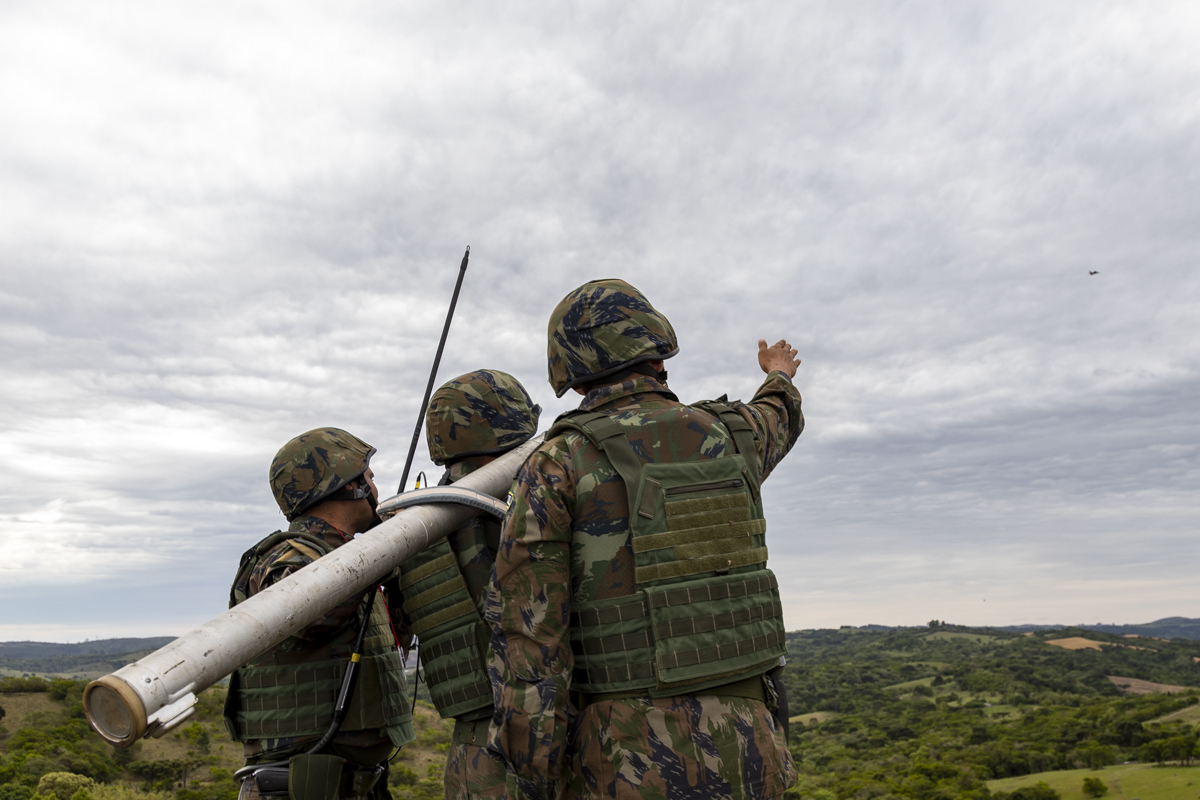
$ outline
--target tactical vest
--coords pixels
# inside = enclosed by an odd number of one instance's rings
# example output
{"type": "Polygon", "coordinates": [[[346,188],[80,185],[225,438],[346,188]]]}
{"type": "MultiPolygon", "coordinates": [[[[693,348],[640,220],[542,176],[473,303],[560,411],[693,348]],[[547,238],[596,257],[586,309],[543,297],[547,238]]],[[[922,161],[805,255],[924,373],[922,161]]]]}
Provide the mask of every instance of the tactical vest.
{"type": "MultiPolygon", "coordinates": [[[[365,604],[363,600],[355,621],[319,646],[292,636],[233,673],[225,707],[225,724],[234,741],[302,737],[323,735],[332,723],[336,697],[352,653],[365,604]]],[[[385,602],[378,598],[373,605],[363,647],[360,671],[342,731],[381,729],[397,748],[415,738],[403,666],[395,641],[385,602]]],[[[230,608],[248,598],[236,589],[238,583],[252,572],[260,557],[282,542],[314,560],[334,550],[317,536],[293,530],[273,533],[243,555],[230,600],[230,608]]]]}
{"type": "MultiPolygon", "coordinates": [[[[443,718],[458,717],[493,707],[493,688],[486,671],[487,655],[491,633],[470,593],[458,560],[448,541],[443,540],[401,565],[401,584],[404,594],[404,609],[420,642],[418,653],[432,701],[443,718]]],[[[499,524],[488,520],[483,524],[499,524]]]]}
{"type": "MultiPolygon", "coordinates": [[[[594,412],[568,412],[547,432],[546,441],[569,430],[583,434],[605,454],[625,483],[629,499],[630,527],[623,535],[629,536],[635,560],[635,591],[632,595],[595,601],[575,599],[570,610],[571,642],[576,661],[572,688],[584,694],[647,694],[654,697],[702,693],[767,672],[787,652],[777,578],[766,568],[767,552],[753,429],[734,409],[711,401],[695,406],[714,415],[730,434],[734,453],[702,462],[693,453],[688,461],[643,464],[631,447],[624,427],[644,429],[647,425],[594,412]]],[[[588,537],[577,536],[572,548],[589,548],[588,537]]]]}

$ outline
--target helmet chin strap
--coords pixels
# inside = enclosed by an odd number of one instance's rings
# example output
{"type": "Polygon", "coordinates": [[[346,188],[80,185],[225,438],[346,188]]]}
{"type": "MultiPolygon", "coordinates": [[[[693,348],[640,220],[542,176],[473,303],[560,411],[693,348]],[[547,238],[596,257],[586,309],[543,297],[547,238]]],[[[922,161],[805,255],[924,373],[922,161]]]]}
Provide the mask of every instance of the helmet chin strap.
{"type": "Polygon", "coordinates": [[[356,478],[357,485],[353,487],[347,485],[323,499],[329,500],[346,501],[367,500],[372,513],[372,520],[367,530],[381,524],[382,520],[377,511],[378,503],[377,498],[361,475],[356,478]]]}

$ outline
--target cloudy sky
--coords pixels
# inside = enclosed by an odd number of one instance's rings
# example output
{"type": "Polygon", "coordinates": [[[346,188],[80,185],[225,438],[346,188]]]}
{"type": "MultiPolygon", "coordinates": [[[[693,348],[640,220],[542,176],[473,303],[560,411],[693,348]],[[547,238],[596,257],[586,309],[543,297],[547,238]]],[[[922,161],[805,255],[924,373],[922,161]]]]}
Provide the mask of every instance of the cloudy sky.
{"type": "Polygon", "coordinates": [[[394,491],[463,247],[473,255],[440,376],[491,366],[515,373],[546,408],[543,426],[570,404],[554,400],[545,378],[545,320],[559,297],[590,278],[620,276],[639,286],[676,326],[683,350],[670,364],[671,385],[685,399],[754,394],[756,340],[786,337],[799,346],[807,431],[766,487],[772,563],[782,580],[788,628],[850,624],[1143,622],[1171,615],[1200,616],[1200,401],[1200,11],[1194,3],[466,3],[114,3],[0,3],[0,639],[63,640],[180,633],[222,611],[239,553],[284,522],[268,492],[266,468],[279,445],[313,426],[345,426],[376,446],[379,482],[394,491]]]}

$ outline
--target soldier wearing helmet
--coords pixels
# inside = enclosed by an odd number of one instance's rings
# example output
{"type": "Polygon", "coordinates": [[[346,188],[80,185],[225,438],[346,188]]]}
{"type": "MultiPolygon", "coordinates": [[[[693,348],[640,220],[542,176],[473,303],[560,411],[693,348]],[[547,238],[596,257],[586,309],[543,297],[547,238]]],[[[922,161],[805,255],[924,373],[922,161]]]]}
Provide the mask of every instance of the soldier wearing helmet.
{"type": "MultiPolygon", "coordinates": [[[[233,673],[225,709],[226,724],[234,740],[243,742],[247,765],[291,764],[285,786],[271,785],[252,776],[242,782],[241,800],[290,795],[294,800],[331,800],[336,797],[387,797],[387,760],[394,750],[415,738],[403,667],[385,601],[367,604],[365,594],[353,598],[233,673]],[[336,695],[361,627],[366,624],[359,676],[345,723],[321,754],[306,755],[331,727],[336,695]]],[[[376,449],[344,430],[323,427],[298,436],[279,449],[270,469],[270,484],[278,506],[291,525],[267,537],[244,554],[229,597],[231,607],[335,550],[357,533],[365,532],[378,521],[375,508],[378,495],[369,462],[376,449]]]]}
{"type": "Polygon", "coordinates": [[[496,707],[488,748],[507,763],[511,797],[652,797],[759,798],[780,796],[795,780],[774,680],[786,649],[777,579],[768,568],[760,485],[795,443],[803,428],[800,396],[792,382],[799,362],[788,342],[759,343],[759,364],[768,376],[749,403],[719,400],[684,406],[668,388],[662,362],[679,352],[674,329],[637,289],[621,280],[598,280],[575,289],[556,307],[549,322],[549,380],[559,397],[571,388],[584,397],[578,410],[561,415],[516,477],[488,599],[487,618],[495,627],[492,641],[496,707]]]}
{"type": "MultiPolygon", "coordinates": [[[[483,618],[486,592],[500,538],[500,522],[491,516],[481,515],[401,566],[401,578],[409,627],[420,639],[419,656],[432,701],[443,717],[456,719],[443,779],[447,799],[505,798],[505,765],[483,749],[493,712],[493,689],[486,671],[486,652],[491,633],[483,618]]],[[[498,370],[479,369],[446,382],[432,397],[426,416],[428,447],[432,461],[447,468],[441,484],[452,484],[535,435],[541,409],[513,376],[498,370]]]]}

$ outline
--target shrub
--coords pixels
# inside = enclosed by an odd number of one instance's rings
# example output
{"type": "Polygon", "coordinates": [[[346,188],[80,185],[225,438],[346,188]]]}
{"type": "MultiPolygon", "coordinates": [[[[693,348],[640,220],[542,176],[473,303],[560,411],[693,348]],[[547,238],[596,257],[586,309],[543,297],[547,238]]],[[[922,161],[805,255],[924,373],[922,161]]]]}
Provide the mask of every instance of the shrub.
{"type": "Polygon", "coordinates": [[[85,776],[67,772],[51,772],[42,776],[37,787],[37,794],[46,797],[54,797],[58,800],[71,800],[78,790],[91,788],[95,783],[92,779],[85,776]]]}
{"type": "Polygon", "coordinates": [[[41,692],[47,691],[48,685],[45,680],[39,677],[10,677],[0,678],[0,693],[41,692]]]}
{"type": "Polygon", "coordinates": [[[1083,779],[1082,792],[1088,797],[1097,798],[1102,797],[1108,793],[1108,788],[1099,778],[1091,777],[1087,777],[1083,779]]]}
{"type": "Polygon", "coordinates": [[[69,692],[74,688],[74,681],[59,679],[50,682],[47,687],[46,691],[51,698],[57,700],[64,700],[69,692]]]}
{"type": "Polygon", "coordinates": [[[1061,800],[1061,794],[1043,782],[1039,781],[1036,785],[1019,788],[1010,793],[999,792],[992,794],[992,800],[1061,800]]]}
{"type": "Polygon", "coordinates": [[[15,783],[0,785],[0,800],[29,800],[35,791],[30,787],[15,783]]]}

